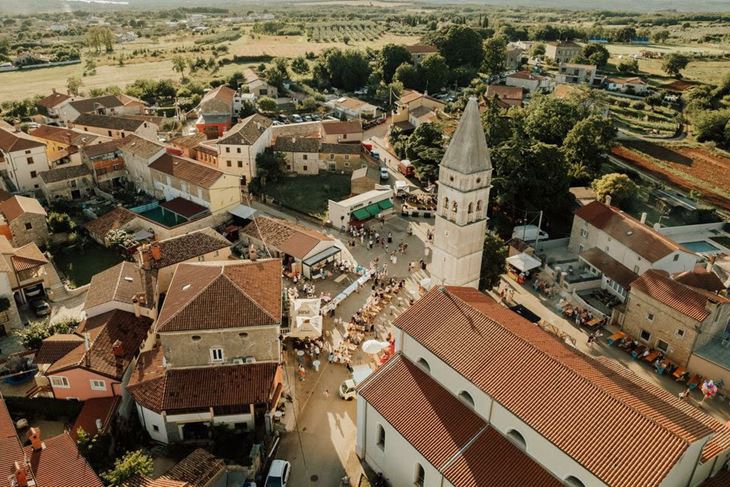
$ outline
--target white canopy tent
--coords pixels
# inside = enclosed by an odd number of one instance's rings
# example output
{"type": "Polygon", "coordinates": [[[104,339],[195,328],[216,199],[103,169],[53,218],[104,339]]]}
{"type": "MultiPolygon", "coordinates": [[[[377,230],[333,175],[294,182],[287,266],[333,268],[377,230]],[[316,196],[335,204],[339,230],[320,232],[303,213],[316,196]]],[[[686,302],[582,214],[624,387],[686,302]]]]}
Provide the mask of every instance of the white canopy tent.
{"type": "Polygon", "coordinates": [[[525,253],[521,253],[507,258],[506,261],[507,263],[521,272],[527,272],[532,270],[541,266],[541,260],[531,255],[525,253]]]}
{"type": "Polygon", "coordinates": [[[320,313],[320,299],[293,299],[290,305],[290,331],[288,336],[301,339],[308,338],[316,338],[322,336],[322,329],[323,319],[320,313]]]}

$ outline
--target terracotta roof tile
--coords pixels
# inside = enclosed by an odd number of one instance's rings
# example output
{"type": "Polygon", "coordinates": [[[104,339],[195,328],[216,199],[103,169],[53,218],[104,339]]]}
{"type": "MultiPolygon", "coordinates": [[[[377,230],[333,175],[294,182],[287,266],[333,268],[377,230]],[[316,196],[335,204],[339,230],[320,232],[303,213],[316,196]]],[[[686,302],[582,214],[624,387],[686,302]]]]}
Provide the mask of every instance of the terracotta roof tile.
{"type": "Polygon", "coordinates": [[[150,159],[161,151],[165,149],[165,146],[158,143],[134,134],[131,134],[120,141],[120,148],[125,152],[144,159],[150,159]]]}
{"type": "Polygon", "coordinates": [[[187,483],[195,487],[205,487],[221,473],[225,468],[225,462],[202,448],[198,448],[191,453],[181,461],[172,467],[164,474],[163,478],[187,483]]]}
{"type": "Polygon", "coordinates": [[[361,120],[337,121],[331,120],[333,121],[323,121],[321,124],[322,129],[325,134],[346,134],[363,132],[362,124],[361,120]]]}
{"type": "Polygon", "coordinates": [[[84,147],[83,151],[86,156],[90,158],[111,154],[115,153],[119,151],[122,143],[122,139],[114,139],[109,141],[97,144],[87,145],[89,146],[84,147]]]}
{"type": "Polygon", "coordinates": [[[37,199],[18,195],[14,195],[0,203],[0,213],[2,213],[9,222],[26,213],[36,214],[46,216],[47,214],[45,210],[37,199]]]}
{"type": "Polygon", "coordinates": [[[694,269],[696,270],[679,273],[672,276],[674,280],[688,286],[703,289],[714,293],[725,289],[725,286],[720,278],[715,273],[704,270],[694,269]]]}
{"type": "Polygon", "coordinates": [[[674,280],[666,273],[656,270],[649,270],[636,280],[631,283],[631,292],[638,291],[697,321],[703,321],[711,314],[706,307],[708,301],[720,303],[730,303],[730,301],[726,298],[701,289],[688,286],[674,280]]]}
{"type": "Polygon", "coordinates": [[[134,304],[134,297],[143,297],[144,301],[140,302],[140,306],[149,308],[153,305],[152,300],[152,286],[151,277],[135,264],[125,261],[97,274],[92,277],[84,309],[87,310],[99,305],[114,301],[127,304],[134,304]]]}
{"type": "Polygon", "coordinates": [[[239,365],[221,365],[212,367],[178,368],[164,369],[163,364],[163,354],[160,347],[140,354],[136,368],[132,373],[127,388],[137,403],[148,409],[158,412],[167,411],[204,409],[214,407],[239,406],[253,404],[268,403],[281,379],[280,365],[273,362],[263,362],[239,365]]]}
{"type": "Polygon", "coordinates": [[[147,122],[146,121],[133,118],[118,116],[113,116],[93,114],[82,114],[71,123],[74,126],[85,126],[101,128],[113,130],[122,130],[130,132],[134,132],[147,122]]]}
{"type": "Polygon", "coordinates": [[[97,475],[79,452],[75,442],[68,434],[64,433],[44,440],[46,448],[40,451],[33,451],[30,446],[25,449],[30,461],[31,468],[38,487],[103,487],[103,484],[97,475]]]}
{"type": "Polygon", "coordinates": [[[396,355],[387,365],[360,388],[359,393],[369,404],[436,468],[440,468],[461,450],[483,429],[487,426],[484,420],[462,403],[417,366],[400,355],[396,355]]]}
{"type": "Polygon", "coordinates": [[[575,215],[597,228],[603,231],[616,240],[651,262],[655,262],[677,250],[687,250],[646,225],[641,223],[622,211],[598,201],[595,201],[578,209],[575,215]]]}
{"type": "Polygon", "coordinates": [[[211,265],[187,263],[179,264],[172,279],[155,327],[158,332],[274,325],[281,323],[281,262],[278,258],[255,261],[233,262],[225,265],[217,263],[211,265]]]}
{"type": "Polygon", "coordinates": [[[79,165],[75,165],[55,168],[48,171],[41,172],[40,176],[44,183],[53,183],[76,179],[92,175],[90,170],[84,163],[79,165]]]}
{"type": "Polygon", "coordinates": [[[57,334],[43,340],[40,348],[34,358],[34,364],[51,364],[63,357],[83,343],[83,338],[75,334],[57,334]]]}
{"type": "Polygon", "coordinates": [[[132,313],[118,310],[114,310],[85,319],[74,332],[82,337],[84,333],[89,333],[91,342],[89,351],[85,353],[85,347],[83,343],[53,363],[47,370],[47,374],[53,374],[60,371],[80,367],[119,381],[144,341],[152,324],[152,319],[145,317],[137,317],[132,313]],[[117,341],[121,344],[122,356],[114,355],[113,346],[117,341]]]}
{"type": "Polygon", "coordinates": [[[68,128],[46,125],[41,125],[28,133],[37,138],[57,142],[68,145],[86,146],[100,137],[95,134],[76,131],[68,128]]]}
{"type": "Polygon", "coordinates": [[[106,433],[116,412],[121,400],[120,396],[93,398],[85,400],[69,434],[74,440],[78,440],[78,431],[81,429],[92,436],[98,433],[106,433]],[[99,432],[96,422],[99,418],[102,422],[102,428],[99,432]]]}
{"type": "Polygon", "coordinates": [[[46,108],[53,108],[70,99],[73,98],[69,95],[55,92],[43,98],[36,102],[36,105],[46,108]]]}
{"type": "Polygon", "coordinates": [[[84,225],[89,232],[96,235],[101,238],[104,238],[109,231],[122,228],[133,220],[138,217],[138,215],[123,207],[117,207],[93,220],[84,225]]]}
{"type": "Polygon", "coordinates": [[[633,486],[636,478],[642,479],[645,485],[659,485],[691,443],[709,437],[722,427],[721,423],[607,360],[597,360],[580,353],[485,295],[471,288],[435,288],[396,320],[395,325],[411,336],[446,363],[607,484],[615,486],[633,486]]]}
{"type": "Polygon", "coordinates": [[[255,143],[273,123],[272,120],[259,114],[254,114],[238,122],[236,125],[226,132],[224,136],[218,140],[218,144],[231,145],[251,145],[255,143]]]}
{"type": "Polygon", "coordinates": [[[443,472],[445,478],[452,484],[459,487],[480,487],[489,485],[503,487],[521,487],[525,486],[536,487],[558,487],[564,484],[551,475],[538,464],[493,428],[489,427],[479,435],[477,439],[453,460],[443,472]]]}
{"type": "Polygon", "coordinates": [[[22,132],[17,133],[13,131],[12,127],[8,128],[0,125],[0,149],[6,152],[12,152],[30,149],[40,147],[45,147],[45,144],[34,139],[22,132]]]}
{"type": "Polygon", "coordinates": [[[11,257],[11,261],[15,270],[17,271],[21,271],[48,264],[48,260],[33,241],[19,248],[15,249],[14,253],[11,257]]]}
{"type": "Polygon", "coordinates": [[[231,243],[224,237],[211,228],[206,228],[179,236],[164,240],[155,243],[160,249],[160,260],[151,259],[151,264],[152,268],[159,269],[182,262],[219,250],[230,247],[231,243]]]}
{"type": "Polygon", "coordinates": [[[639,276],[596,246],[581,253],[580,257],[614,281],[626,289],[628,289],[629,285],[639,276]]]}
{"type": "Polygon", "coordinates": [[[149,165],[150,168],[183,180],[204,188],[209,188],[215,184],[224,174],[218,170],[189,159],[167,153],[163,154],[149,165]]]}
{"type": "Polygon", "coordinates": [[[160,207],[171,211],[183,217],[190,219],[199,217],[210,212],[207,208],[183,197],[177,197],[159,204],[160,207]]]}
{"type": "Polygon", "coordinates": [[[710,441],[706,443],[702,450],[700,461],[704,463],[724,452],[730,449],[730,424],[726,423],[725,427],[720,430],[715,437],[713,437],[710,441]]]}
{"type": "Polygon", "coordinates": [[[279,251],[299,259],[304,259],[321,241],[331,241],[331,238],[317,231],[309,229],[297,224],[280,219],[264,216],[258,216],[240,232],[261,241],[265,240],[266,244],[279,251]]]}

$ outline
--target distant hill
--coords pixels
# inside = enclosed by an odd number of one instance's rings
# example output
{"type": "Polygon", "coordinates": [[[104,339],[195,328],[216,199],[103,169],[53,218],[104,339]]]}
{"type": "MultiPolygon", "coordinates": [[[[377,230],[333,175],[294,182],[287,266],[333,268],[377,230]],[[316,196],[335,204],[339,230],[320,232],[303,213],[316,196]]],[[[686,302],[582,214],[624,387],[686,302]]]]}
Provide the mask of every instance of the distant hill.
{"type": "MultiPolygon", "coordinates": [[[[441,4],[472,4],[514,7],[539,7],[582,10],[620,10],[637,12],[674,10],[682,12],[726,12],[730,10],[730,0],[451,0],[447,1],[435,0],[420,0],[412,3],[441,4]]],[[[106,5],[103,0],[0,0],[0,14],[28,14],[38,12],[55,12],[79,10],[151,9],[185,6],[229,7],[234,8],[249,5],[261,6],[262,2],[255,0],[105,0],[111,2],[127,2],[128,5],[106,5]]],[[[266,0],[265,4],[271,5],[292,3],[311,2],[317,0],[266,0]]],[[[358,0],[359,5],[367,4],[367,0],[358,0]]],[[[395,0],[401,2],[409,0],[395,0]]]]}

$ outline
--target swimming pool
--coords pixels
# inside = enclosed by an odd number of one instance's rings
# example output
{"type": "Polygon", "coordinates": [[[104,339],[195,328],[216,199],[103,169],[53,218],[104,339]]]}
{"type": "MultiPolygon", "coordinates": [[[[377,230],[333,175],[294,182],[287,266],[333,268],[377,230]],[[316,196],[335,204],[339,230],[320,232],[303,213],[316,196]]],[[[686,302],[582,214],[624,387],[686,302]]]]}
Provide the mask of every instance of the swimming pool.
{"type": "Polygon", "coordinates": [[[700,241],[687,242],[680,244],[688,249],[694,252],[701,253],[707,253],[718,252],[721,250],[717,247],[704,240],[700,241]]]}
{"type": "Polygon", "coordinates": [[[140,215],[150,219],[163,225],[168,227],[172,227],[188,221],[188,220],[176,214],[169,211],[165,211],[159,206],[140,213],[140,215]]]}

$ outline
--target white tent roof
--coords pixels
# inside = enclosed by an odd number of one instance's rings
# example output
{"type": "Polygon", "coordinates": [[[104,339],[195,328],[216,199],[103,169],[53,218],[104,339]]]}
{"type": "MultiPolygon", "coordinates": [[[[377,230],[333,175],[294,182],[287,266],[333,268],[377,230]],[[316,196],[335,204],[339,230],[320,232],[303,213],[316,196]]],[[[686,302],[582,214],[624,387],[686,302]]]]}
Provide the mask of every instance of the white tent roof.
{"type": "Polygon", "coordinates": [[[315,338],[321,336],[323,320],[320,311],[321,299],[296,299],[291,301],[290,312],[290,331],[289,336],[297,338],[315,338]]]}
{"type": "Polygon", "coordinates": [[[256,210],[248,206],[240,204],[235,207],[228,210],[229,213],[240,218],[245,219],[250,219],[255,214],[256,210]]]}
{"type": "Polygon", "coordinates": [[[541,260],[531,255],[525,253],[521,253],[510,257],[506,259],[507,263],[511,265],[520,271],[525,272],[537,268],[541,266],[541,260]]]}

